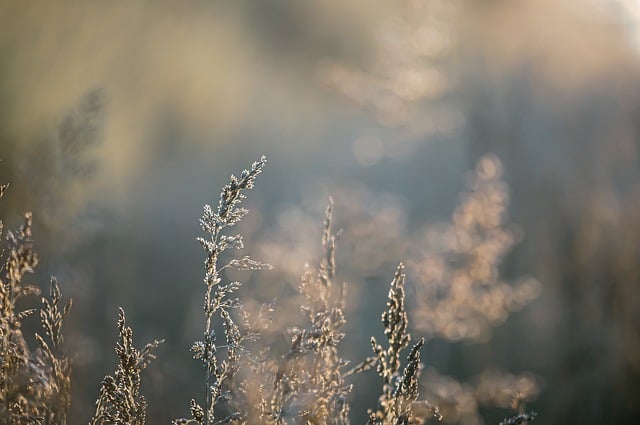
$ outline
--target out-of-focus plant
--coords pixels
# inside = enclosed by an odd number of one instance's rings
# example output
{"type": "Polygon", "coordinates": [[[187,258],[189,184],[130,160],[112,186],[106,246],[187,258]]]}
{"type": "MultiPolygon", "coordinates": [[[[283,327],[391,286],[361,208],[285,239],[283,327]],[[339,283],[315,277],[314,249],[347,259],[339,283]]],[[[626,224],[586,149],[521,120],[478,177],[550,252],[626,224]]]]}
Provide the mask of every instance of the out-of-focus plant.
{"type": "Polygon", "coordinates": [[[62,238],[66,241],[80,237],[79,233],[88,230],[79,224],[87,223],[79,218],[86,206],[87,192],[98,168],[97,150],[102,139],[102,131],[104,123],[106,98],[104,91],[96,88],[80,98],[66,113],[59,122],[53,137],[44,138],[33,146],[26,147],[18,164],[23,174],[31,174],[37,169],[37,173],[25,183],[30,186],[27,194],[37,210],[40,221],[55,238],[62,238]]]}
{"type": "MultiPolygon", "coordinates": [[[[346,367],[348,362],[339,355],[338,347],[345,335],[343,328],[346,322],[344,315],[345,301],[345,284],[335,284],[335,251],[338,234],[332,230],[332,201],[330,200],[325,215],[322,243],[324,253],[319,265],[315,269],[307,264],[298,291],[302,301],[300,309],[304,316],[304,323],[299,326],[293,326],[288,329],[290,344],[280,358],[273,356],[260,361],[252,372],[261,378],[256,396],[257,414],[260,423],[275,424],[301,420],[305,423],[349,424],[349,397],[352,387],[347,381],[346,367]]],[[[262,351],[261,358],[272,351],[262,351]]]]}
{"type": "Polygon", "coordinates": [[[411,118],[412,106],[426,99],[438,99],[449,86],[441,67],[441,60],[450,47],[452,32],[447,26],[457,9],[456,1],[426,0],[418,1],[403,1],[394,15],[389,17],[375,32],[375,54],[373,66],[366,71],[359,71],[355,68],[341,63],[333,63],[325,69],[323,74],[327,83],[344,96],[359,106],[372,111],[381,122],[390,125],[405,124],[411,118]]]}
{"type": "Polygon", "coordinates": [[[417,320],[417,328],[425,332],[431,337],[441,337],[451,341],[465,340],[476,340],[487,335],[491,328],[504,322],[510,312],[521,309],[539,295],[541,285],[533,278],[524,278],[514,283],[504,282],[500,272],[501,262],[516,242],[517,234],[507,221],[508,195],[507,187],[502,178],[502,162],[495,156],[489,155],[480,159],[470,178],[467,193],[463,194],[459,205],[453,213],[451,223],[442,227],[436,226],[427,229],[425,250],[422,258],[418,258],[411,268],[418,278],[412,311],[417,320]]]}
{"type": "Polygon", "coordinates": [[[460,126],[459,114],[447,99],[455,89],[454,74],[447,71],[447,64],[455,39],[455,26],[462,2],[458,0],[410,0],[395,2],[393,11],[372,30],[373,49],[366,65],[351,63],[341,60],[325,61],[320,70],[320,75],[327,86],[357,108],[371,115],[380,126],[394,129],[393,146],[387,146],[389,141],[380,135],[384,129],[373,127],[363,132],[353,141],[352,152],[355,160],[363,166],[379,163],[386,156],[399,156],[412,151],[412,145],[436,136],[449,133],[460,126]]]}
{"type": "MultiPolygon", "coordinates": [[[[507,211],[509,203],[508,187],[503,178],[502,163],[495,155],[487,155],[480,160],[468,177],[467,189],[454,213],[450,223],[427,225],[424,232],[410,232],[401,200],[389,195],[373,193],[362,188],[347,186],[336,189],[336,200],[343,209],[339,225],[344,228],[343,237],[350,242],[347,250],[341,250],[340,259],[354,278],[381,274],[389,265],[389,256],[408,258],[408,271],[413,278],[407,285],[412,295],[407,306],[413,318],[412,325],[415,330],[424,333],[427,339],[440,338],[450,342],[465,341],[474,342],[488,338],[492,328],[503,323],[511,313],[527,305],[539,295],[541,284],[533,278],[523,278],[510,282],[502,279],[501,264],[518,240],[520,231],[508,221],[507,211]]],[[[510,407],[503,401],[499,403],[486,395],[486,388],[502,388],[503,394],[511,395],[518,391],[527,396],[522,401],[533,401],[540,392],[540,380],[528,374],[512,375],[503,372],[483,373],[475,382],[467,383],[443,375],[430,368],[426,371],[434,376],[424,388],[428,399],[442,407],[443,415],[448,421],[473,424],[481,423],[480,406],[510,407]],[[528,381],[530,386],[525,392],[520,384],[528,381]]],[[[314,219],[311,213],[302,207],[294,207],[284,211],[279,220],[281,229],[267,235],[261,243],[264,254],[286,280],[296,273],[295,261],[312,252],[308,240],[314,219]]],[[[296,300],[284,297],[278,302],[294,309],[296,300]]],[[[364,297],[356,295],[350,302],[361,302],[364,297]]],[[[364,326],[368,321],[355,318],[359,326],[364,326]]],[[[313,201],[308,208],[317,208],[313,201]]]]}
{"type": "MultiPolygon", "coordinates": [[[[500,269],[502,261],[517,241],[517,231],[507,222],[507,210],[509,202],[508,188],[502,177],[502,163],[495,155],[486,155],[479,160],[474,171],[469,175],[468,192],[463,194],[449,224],[427,228],[424,250],[411,266],[417,278],[411,313],[417,318],[416,327],[432,338],[438,337],[450,341],[487,339],[492,327],[502,324],[512,312],[523,308],[540,294],[540,283],[532,278],[523,278],[514,283],[504,282],[500,269]]],[[[540,380],[526,374],[515,376],[495,371],[481,375],[475,389],[472,385],[458,382],[455,378],[442,375],[431,369],[427,391],[432,400],[441,406],[443,413],[450,421],[466,424],[482,424],[477,407],[484,405],[507,408],[514,394],[520,394],[522,401],[532,401],[540,392],[540,380]]]]}

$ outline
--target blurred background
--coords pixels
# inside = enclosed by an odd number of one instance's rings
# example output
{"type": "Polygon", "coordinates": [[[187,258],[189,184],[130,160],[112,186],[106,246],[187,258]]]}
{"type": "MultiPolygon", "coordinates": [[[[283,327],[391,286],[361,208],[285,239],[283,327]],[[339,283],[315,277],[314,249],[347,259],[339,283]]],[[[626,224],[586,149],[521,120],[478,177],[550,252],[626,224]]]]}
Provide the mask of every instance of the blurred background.
{"type": "MultiPolygon", "coordinates": [[[[635,0],[309,0],[164,1],[112,2],[63,1],[44,3],[4,0],[0,4],[0,181],[12,183],[0,206],[5,226],[15,228],[25,210],[34,212],[36,248],[42,261],[33,279],[43,288],[54,273],[75,304],[66,326],[67,348],[74,361],[73,423],[89,420],[102,377],[114,369],[117,305],[125,308],[139,346],[157,337],[166,339],[142,386],[149,403],[149,423],[162,423],[187,414],[189,398],[200,397],[200,366],[188,349],[202,331],[203,253],[195,240],[203,203],[216,203],[222,185],[265,153],[270,163],[246,202],[251,212],[241,226],[249,255],[274,264],[274,271],[240,275],[247,304],[280,299],[276,324],[298,316],[295,292],[305,262],[318,263],[323,212],[329,195],[334,196],[336,225],[344,229],[338,248],[338,278],[350,283],[344,356],[356,361],[370,354],[369,335],[381,336],[380,312],[397,262],[406,261],[413,337],[425,336],[423,394],[443,408],[446,423],[496,423],[509,414],[511,394],[518,390],[541,424],[636,423],[640,406],[640,7],[635,0]]],[[[357,377],[352,422],[366,422],[366,409],[375,406],[379,382],[373,373],[357,377]]]]}

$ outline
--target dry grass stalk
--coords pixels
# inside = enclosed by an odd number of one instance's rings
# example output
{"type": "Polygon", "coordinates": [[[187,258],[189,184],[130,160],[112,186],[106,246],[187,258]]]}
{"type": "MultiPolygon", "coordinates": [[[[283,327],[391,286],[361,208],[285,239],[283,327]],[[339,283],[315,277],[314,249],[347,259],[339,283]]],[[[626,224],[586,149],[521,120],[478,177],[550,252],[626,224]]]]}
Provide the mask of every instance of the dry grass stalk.
{"type": "MultiPolygon", "coordinates": [[[[0,423],[13,424],[66,424],[70,403],[71,381],[71,363],[63,351],[62,324],[71,307],[71,301],[61,307],[60,303],[62,298],[58,284],[54,277],[51,281],[49,299],[43,297],[40,317],[46,339],[36,333],[35,337],[39,347],[31,351],[22,332],[23,320],[34,313],[36,309],[22,310],[18,307],[20,300],[26,296],[40,294],[37,287],[23,283],[27,273],[32,273],[38,262],[38,258],[33,250],[32,233],[32,215],[27,213],[23,224],[16,233],[8,232],[6,238],[8,244],[7,249],[2,251],[2,259],[0,269],[4,274],[0,279],[0,423]]],[[[3,185],[0,189],[0,196],[4,193],[9,185],[3,185]]],[[[3,228],[0,221],[0,234],[3,228]]]]}
{"type": "Polygon", "coordinates": [[[144,397],[140,392],[141,380],[141,373],[155,357],[154,351],[163,341],[156,340],[148,344],[141,350],[136,349],[133,344],[133,329],[127,326],[124,310],[120,307],[117,323],[119,338],[115,349],[119,362],[113,375],[108,375],[103,379],[93,418],[89,421],[89,425],[108,424],[118,424],[141,425],[145,424],[147,403],[144,397]]]}

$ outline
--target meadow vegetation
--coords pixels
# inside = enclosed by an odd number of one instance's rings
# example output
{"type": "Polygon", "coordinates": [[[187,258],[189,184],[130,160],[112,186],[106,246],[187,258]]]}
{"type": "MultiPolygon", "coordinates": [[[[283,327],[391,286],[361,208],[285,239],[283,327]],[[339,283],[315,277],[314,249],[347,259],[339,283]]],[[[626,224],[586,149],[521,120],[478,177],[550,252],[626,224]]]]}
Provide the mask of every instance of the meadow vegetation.
{"type": "MultiPolygon", "coordinates": [[[[504,224],[505,190],[500,180],[500,161],[494,156],[482,158],[460,207],[454,214],[453,223],[439,236],[450,241],[448,249],[424,262],[410,265],[409,271],[418,273],[416,306],[409,311],[405,290],[407,269],[400,263],[390,281],[386,306],[380,305],[384,341],[371,336],[371,355],[352,365],[342,351],[350,341],[345,329],[348,285],[337,279],[335,255],[341,233],[333,224],[333,200],[328,200],[321,237],[322,254],[315,266],[306,265],[298,289],[301,319],[275,328],[278,302],[265,303],[256,309],[249,309],[238,294],[244,283],[233,279],[231,271],[249,272],[272,269],[270,265],[246,255],[233,255],[244,248],[243,235],[234,231],[249,211],[241,203],[267,164],[264,156],[224,186],[216,206],[205,205],[200,224],[205,236],[197,238],[205,253],[203,285],[203,335],[191,345],[192,358],[202,363],[202,392],[193,395],[186,417],[175,419],[173,424],[349,424],[353,394],[362,390],[353,384],[355,374],[377,375],[378,401],[367,412],[369,425],[418,424],[439,420],[470,423],[478,418],[460,413],[461,398],[493,400],[502,396],[516,411],[501,424],[518,424],[532,420],[536,414],[525,412],[523,402],[534,398],[538,391],[530,380],[519,378],[510,383],[496,376],[483,382],[473,394],[452,391],[456,384],[433,372],[423,376],[422,352],[428,340],[436,334],[452,340],[476,337],[536,297],[536,284],[528,280],[513,286],[498,279],[498,264],[515,240],[504,224]],[[410,333],[410,313],[420,318],[419,330],[425,335],[417,339],[410,333]],[[265,336],[275,334],[287,335],[285,347],[273,346],[265,336]]],[[[39,289],[26,281],[39,262],[33,248],[31,214],[26,214],[20,229],[3,233],[4,244],[0,281],[0,424],[67,424],[71,401],[72,364],[63,342],[62,325],[71,308],[71,301],[64,301],[56,278],[51,279],[48,297],[41,297],[40,306],[24,309],[22,299],[39,295],[39,289]],[[31,337],[23,335],[23,321],[37,312],[43,329],[31,337]]],[[[163,341],[157,339],[139,349],[134,342],[132,328],[127,325],[123,308],[117,318],[116,369],[103,378],[90,424],[145,424],[148,405],[143,395],[142,374],[156,357],[155,351],[163,341]]],[[[4,194],[9,185],[2,185],[0,195],[4,194]]]]}

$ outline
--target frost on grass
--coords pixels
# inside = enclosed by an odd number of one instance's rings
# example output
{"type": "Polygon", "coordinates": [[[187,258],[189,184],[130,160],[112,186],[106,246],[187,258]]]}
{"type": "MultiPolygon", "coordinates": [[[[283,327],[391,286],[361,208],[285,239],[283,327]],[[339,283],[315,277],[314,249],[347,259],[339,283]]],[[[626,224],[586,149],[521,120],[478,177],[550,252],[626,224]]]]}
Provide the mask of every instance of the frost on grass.
{"type": "MultiPolygon", "coordinates": [[[[33,249],[32,232],[32,216],[27,212],[24,219],[24,223],[17,232],[7,232],[6,239],[7,245],[0,250],[1,259],[0,292],[0,424],[66,424],[70,403],[71,379],[71,363],[64,353],[62,333],[63,320],[70,311],[71,303],[61,304],[62,296],[56,280],[52,278],[50,288],[49,298],[41,298],[42,304],[39,310],[41,322],[45,336],[34,334],[39,348],[31,349],[22,331],[23,321],[39,309],[22,310],[17,306],[24,297],[40,294],[37,287],[25,283],[26,275],[31,274],[39,261],[33,249]]],[[[4,193],[8,186],[3,184],[0,188],[0,198],[4,193]]],[[[0,220],[0,236],[2,236],[2,224],[0,220]]]]}
{"type": "Polygon", "coordinates": [[[505,419],[501,421],[499,425],[518,425],[529,422],[535,419],[537,415],[535,412],[529,412],[525,413],[522,413],[505,419]]]}
{"type": "Polygon", "coordinates": [[[108,375],[103,379],[94,415],[89,423],[90,425],[109,424],[120,424],[141,425],[145,424],[147,403],[144,397],[140,392],[141,382],[141,373],[155,357],[154,351],[163,341],[156,340],[148,344],[141,350],[134,347],[133,342],[133,331],[131,327],[126,326],[125,311],[120,307],[117,321],[118,333],[118,341],[115,349],[119,362],[113,375],[108,375]]]}
{"type": "Polygon", "coordinates": [[[204,370],[204,381],[205,395],[203,404],[192,399],[190,407],[191,418],[176,419],[173,423],[180,424],[194,423],[201,425],[223,422],[244,421],[247,415],[247,407],[243,405],[240,393],[233,391],[235,378],[240,370],[243,360],[249,357],[249,351],[246,344],[258,337],[248,322],[248,318],[236,294],[242,283],[235,281],[225,282],[221,273],[226,268],[233,268],[239,270],[261,270],[271,267],[247,256],[237,259],[232,259],[225,263],[221,257],[229,248],[241,249],[244,245],[241,235],[228,233],[230,229],[243,219],[249,211],[239,205],[245,198],[244,191],[253,189],[256,177],[262,172],[267,159],[263,156],[248,169],[243,171],[239,177],[232,175],[229,182],[222,191],[215,211],[209,204],[205,205],[200,224],[206,236],[197,239],[206,253],[204,282],[205,290],[203,307],[205,319],[203,338],[192,345],[193,356],[202,362],[204,370]],[[224,343],[220,343],[214,329],[216,319],[224,327],[224,343]],[[221,419],[216,417],[223,409],[225,413],[221,419]]]}
{"type": "Polygon", "coordinates": [[[387,341],[386,349],[372,337],[371,342],[375,357],[364,364],[374,364],[377,372],[383,382],[382,393],[379,399],[377,411],[369,411],[369,424],[383,425],[400,424],[423,424],[427,418],[434,416],[439,419],[439,410],[425,400],[419,400],[419,388],[418,381],[422,366],[420,360],[420,351],[425,342],[423,338],[411,347],[404,369],[401,372],[401,352],[410,345],[411,336],[408,330],[408,318],[405,308],[404,275],[404,265],[400,264],[397,269],[388,294],[387,309],[382,315],[382,320],[387,341]]]}

